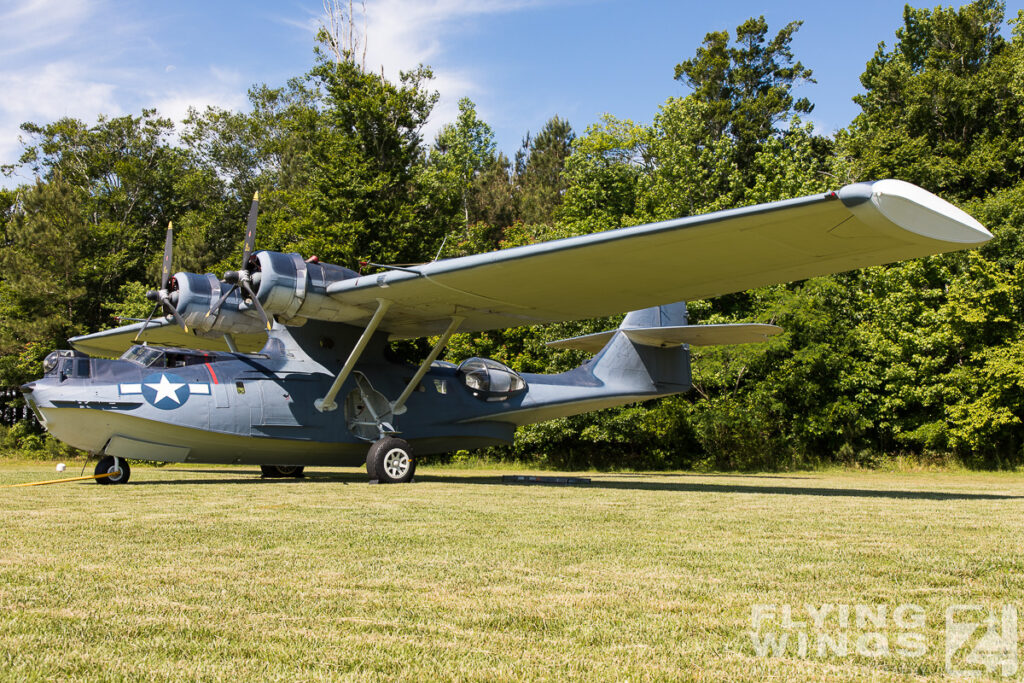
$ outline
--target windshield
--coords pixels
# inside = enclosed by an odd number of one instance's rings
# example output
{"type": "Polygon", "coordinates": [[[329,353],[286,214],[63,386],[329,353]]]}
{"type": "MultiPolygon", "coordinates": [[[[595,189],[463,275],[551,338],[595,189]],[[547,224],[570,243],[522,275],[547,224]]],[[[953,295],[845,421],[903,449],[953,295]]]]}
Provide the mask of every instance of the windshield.
{"type": "Polygon", "coordinates": [[[130,348],[121,356],[121,360],[127,360],[141,365],[144,367],[149,367],[155,364],[159,360],[163,358],[163,352],[159,350],[137,345],[130,348]]]}

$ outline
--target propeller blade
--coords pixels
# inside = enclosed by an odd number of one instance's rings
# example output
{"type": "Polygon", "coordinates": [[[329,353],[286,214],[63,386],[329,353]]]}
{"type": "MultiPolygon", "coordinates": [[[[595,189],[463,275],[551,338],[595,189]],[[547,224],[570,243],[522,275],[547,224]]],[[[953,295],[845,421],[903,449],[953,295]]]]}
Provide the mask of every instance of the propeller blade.
{"type": "Polygon", "coordinates": [[[171,276],[171,269],[173,245],[173,230],[172,223],[169,222],[166,235],[162,267],[160,290],[166,290],[171,276]]]}
{"type": "Polygon", "coordinates": [[[247,268],[255,243],[259,199],[257,191],[254,195],[247,221],[247,231],[244,244],[242,266],[243,270],[247,268]]]}
{"type": "Polygon", "coordinates": [[[166,297],[162,297],[160,301],[163,305],[166,311],[170,313],[176,321],[183,329],[187,334],[190,330],[182,317],[178,312],[172,302],[166,297]]]}
{"type": "Polygon", "coordinates": [[[241,285],[252,300],[254,305],[262,317],[268,331],[272,330],[272,324],[255,293],[251,288],[247,280],[242,280],[241,285]]]}
{"type": "Polygon", "coordinates": [[[133,342],[137,342],[160,307],[160,303],[157,303],[139,331],[133,341],[133,342]]]}
{"type": "Polygon", "coordinates": [[[210,309],[206,314],[205,318],[217,313],[223,304],[233,291],[239,286],[236,282],[226,291],[210,309]]]}

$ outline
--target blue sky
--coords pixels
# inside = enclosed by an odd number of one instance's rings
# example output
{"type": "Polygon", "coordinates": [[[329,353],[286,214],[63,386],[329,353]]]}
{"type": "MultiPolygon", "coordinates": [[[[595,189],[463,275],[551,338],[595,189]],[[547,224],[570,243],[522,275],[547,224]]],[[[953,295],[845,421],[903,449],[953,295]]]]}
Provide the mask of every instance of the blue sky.
{"type": "MultiPolygon", "coordinates": [[[[666,98],[687,92],[672,76],[675,64],[692,56],[708,30],[732,30],[747,17],[765,14],[772,32],[794,19],[805,20],[793,43],[796,57],[814,70],[817,83],[804,85],[799,92],[817,104],[810,118],[825,133],[846,125],[858,111],[850,98],[860,91],[858,77],[880,40],[890,44],[902,17],[903,2],[888,0],[830,3],[809,0],[769,3],[744,0],[693,1],[530,0],[366,0],[367,67],[391,75],[422,62],[433,66],[442,98],[425,133],[430,140],[441,125],[453,119],[459,97],[469,96],[495,132],[498,147],[511,156],[527,130],[537,131],[554,113],[568,119],[579,133],[605,113],[649,123],[666,98]]],[[[67,115],[93,122],[98,114],[120,115],[151,106],[179,121],[190,106],[246,107],[245,91],[254,83],[277,85],[306,71],[312,62],[313,34],[323,15],[322,0],[190,0],[135,2],[120,0],[0,0],[0,164],[16,160],[18,125],[25,120],[45,122],[67,115]]],[[[1007,16],[1015,15],[1019,5],[1008,3],[1007,16]]]]}

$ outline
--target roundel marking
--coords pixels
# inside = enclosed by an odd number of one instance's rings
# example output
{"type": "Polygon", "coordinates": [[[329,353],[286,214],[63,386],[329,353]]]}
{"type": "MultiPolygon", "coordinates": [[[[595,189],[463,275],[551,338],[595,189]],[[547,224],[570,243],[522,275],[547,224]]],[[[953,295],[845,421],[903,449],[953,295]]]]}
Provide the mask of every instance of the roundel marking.
{"type": "Polygon", "coordinates": [[[152,374],[143,379],[141,387],[143,396],[148,403],[161,410],[168,410],[177,408],[185,404],[191,394],[189,384],[180,377],[172,373],[161,372],[152,374]]]}

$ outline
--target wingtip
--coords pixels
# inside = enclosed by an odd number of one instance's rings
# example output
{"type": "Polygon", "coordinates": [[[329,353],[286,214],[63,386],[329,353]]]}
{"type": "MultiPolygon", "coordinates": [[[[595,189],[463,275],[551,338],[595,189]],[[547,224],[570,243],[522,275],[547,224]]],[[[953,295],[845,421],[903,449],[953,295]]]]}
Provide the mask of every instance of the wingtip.
{"type": "Polygon", "coordinates": [[[839,196],[854,213],[864,214],[872,210],[888,221],[911,233],[921,237],[951,244],[976,246],[991,240],[993,236],[980,222],[958,207],[919,186],[898,179],[887,179],[846,186],[839,191],[839,196]]]}

